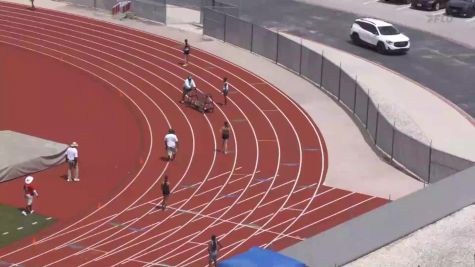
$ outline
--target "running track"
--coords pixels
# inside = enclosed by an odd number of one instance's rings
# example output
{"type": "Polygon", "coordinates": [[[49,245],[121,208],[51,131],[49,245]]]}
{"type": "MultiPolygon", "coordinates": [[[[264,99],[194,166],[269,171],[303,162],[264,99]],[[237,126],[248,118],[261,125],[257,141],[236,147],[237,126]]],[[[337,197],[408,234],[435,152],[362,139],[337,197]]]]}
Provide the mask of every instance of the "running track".
{"type": "MultiPolygon", "coordinates": [[[[185,68],[181,66],[181,44],[169,39],[106,23],[62,13],[40,9],[33,12],[22,6],[0,2],[0,44],[52,59],[52,65],[66,64],[76,70],[78,74],[101,82],[125,102],[140,121],[143,147],[137,170],[103,205],[58,229],[43,232],[36,243],[21,242],[0,250],[0,259],[5,262],[31,266],[169,266],[203,266],[207,264],[206,244],[211,234],[216,234],[224,246],[220,253],[222,259],[244,251],[254,245],[279,250],[386,203],[383,199],[324,186],[323,182],[328,162],[325,145],[319,131],[307,115],[290,99],[269,83],[247,71],[206,52],[193,49],[191,60],[192,64],[185,68]],[[228,77],[231,85],[230,102],[227,106],[216,105],[215,113],[204,115],[179,104],[183,79],[189,74],[193,75],[199,89],[213,94],[219,104],[222,77],[228,77]],[[181,145],[176,162],[168,163],[161,159],[164,155],[162,139],[168,127],[176,128],[181,145]],[[172,193],[169,209],[164,212],[155,208],[160,201],[158,190],[159,179],[166,173],[171,176],[172,193]],[[217,151],[220,146],[219,130],[225,120],[230,122],[232,129],[231,154],[224,156],[217,151]]],[[[96,125],[96,131],[108,131],[96,125]]]]}

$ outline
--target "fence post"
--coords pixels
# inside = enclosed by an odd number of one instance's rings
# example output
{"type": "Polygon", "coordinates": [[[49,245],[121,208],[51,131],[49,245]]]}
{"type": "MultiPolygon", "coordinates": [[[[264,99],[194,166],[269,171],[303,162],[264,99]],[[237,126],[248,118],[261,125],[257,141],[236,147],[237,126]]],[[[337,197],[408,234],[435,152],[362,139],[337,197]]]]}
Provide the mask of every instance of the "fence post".
{"type": "Polygon", "coordinates": [[[428,169],[428,184],[430,183],[431,173],[431,164],[432,148],[432,140],[430,141],[429,150],[429,154],[428,169]]]}
{"type": "Polygon", "coordinates": [[[355,114],[356,110],[356,106],[357,90],[357,78],[358,80],[357,75],[356,73],[355,78],[355,86],[354,90],[355,94],[354,92],[353,108],[353,115],[355,114]]]}
{"type": "Polygon", "coordinates": [[[376,125],[375,136],[374,140],[376,147],[377,145],[378,129],[379,127],[379,118],[380,114],[379,109],[379,103],[377,107],[376,120],[376,125]]]}
{"type": "Polygon", "coordinates": [[[280,35],[278,31],[277,32],[277,36],[276,51],[276,60],[275,58],[276,63],[278,63],[279,49],[279,39],[280,35]]]}
{"type": "Polygon", "coordinates": [[[368,125],[369,109],[370,95],[370,91],[368,88],[367,99],[366,115],[365,126],[365,128],[368,129],[368,125]]]}
{"type": "Polygon", "coordinates": [[[394,144],[396,127],[396,123],[394,120],[392,134],[391,150],[391,162],[393,161],[394,155],[393,157],[394,153],[394,144]]]}
{"type": "Polygon", "coordinates": [[[323,83],[324,67],[324,58],[325,60],[324,54],[324,50],[322,50],[321,59],[321,67],[320,76],[321,74],[320,81],[320,88],[321,86],[323,90],[323,83]]]}
{"type": "Polygon", "coordinates": [[[251,31],[250,46],[250,52],[253,52],[253,39],[254,25],[255,24],[251,23],[251,31]]]}
{"type": "Polygon", "coordinates": [[[302,58],[303,54],[302,56],[303,50],[302,52],[303,48],[303,43],[301,38],[300,43],[300,52],[299,67],[299,76],[301,76],[302,64],[302,58]]]}
{"type": "Polygon", "coordinates": [[[223,39],[225,43],[226,41],[226,29],[227,19],[227,15],[224,15],[224,32],[223,30],[224,34],[223,39]]]}
{"type": "Polygon", "coordinates": [[[339,103],[340,101],[341,89],[341,85],[342,69],[341,67],[342,65],[340,61],[339,68],[339,74],[338,87],[338,91],[337,96],[339,103]]]}

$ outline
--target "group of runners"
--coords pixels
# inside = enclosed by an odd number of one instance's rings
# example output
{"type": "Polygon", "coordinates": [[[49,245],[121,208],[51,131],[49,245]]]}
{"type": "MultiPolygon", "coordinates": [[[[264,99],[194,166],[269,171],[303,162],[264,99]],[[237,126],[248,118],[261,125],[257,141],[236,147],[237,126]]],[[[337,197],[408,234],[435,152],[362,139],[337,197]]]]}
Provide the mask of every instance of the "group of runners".
{"type": "MultiPolygon", "coordinates": [[[[184,81],[182,98],[180,102],[184,103],[186,98],[191,91],[196,89],[196,84],[191,75],[189,75],[184,81]]],[[[188,66],[189,62],[189,59],[191,51],[191,47],[189,44],[187,39],[185,39],[184,42],[183,52],[184,56],[184,61],[183,66],[188,66]]],[[[227,105],[227,98],[229,91],[229,86],[228,79],[229,78],[225,77],[223,79],[223,83],[222,92],[224,100],[224,105],[227,105]]]]}

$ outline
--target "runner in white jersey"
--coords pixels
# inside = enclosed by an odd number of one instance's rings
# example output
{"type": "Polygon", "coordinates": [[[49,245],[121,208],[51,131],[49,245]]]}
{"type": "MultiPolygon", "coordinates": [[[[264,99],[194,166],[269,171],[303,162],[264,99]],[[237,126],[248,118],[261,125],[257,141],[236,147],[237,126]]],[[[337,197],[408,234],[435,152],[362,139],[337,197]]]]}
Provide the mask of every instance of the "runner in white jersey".
{"type": "Polygon", "coordinates": [[[169,133],[165,135],[164,142],[167,153],[168,160],[174,160],[178,146],[178,139],[173,129],[169,129],[168,132],[169,133]]]}

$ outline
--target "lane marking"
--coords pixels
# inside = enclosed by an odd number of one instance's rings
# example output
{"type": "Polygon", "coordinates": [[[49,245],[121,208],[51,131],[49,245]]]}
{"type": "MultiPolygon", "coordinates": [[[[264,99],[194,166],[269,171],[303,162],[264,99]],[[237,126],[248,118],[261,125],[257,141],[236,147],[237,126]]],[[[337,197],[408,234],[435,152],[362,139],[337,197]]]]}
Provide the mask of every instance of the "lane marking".
{"type": "Polygon", "coordinates": [[[291,167],[295,167],[300,166],[300,163],[296,163],[289,162],[285,163],[281,163],[280,165],[291,167]]]}
{"type": "Polygon", "coordinates": [[[256,141],[261,142],[276,142],[276,140],[274,139],[259,139],[256,141]]]}
{"type": "Polygon", "coordinates": [[[23,227],[19,227],[15,229],[20,230],[24,229],[24,227],[23,227]]]}
{"type": "Polygon", "coordinates": [[[39,222],[35,221],[31,223],[33,224],[31,225],[35,225],[38,224],[38,223],[39,222]]]}
{"type": "Polygon", "coordinates": [[[322,150],[319,148],[305,148],[302,150],[309,152],[319,152],[322,150]]]}
{"type": "Polygon", "coordinates": [[[8,235],[9,233],[10,232],[6,232],[2,233],[2,235],[8,235]]]}

